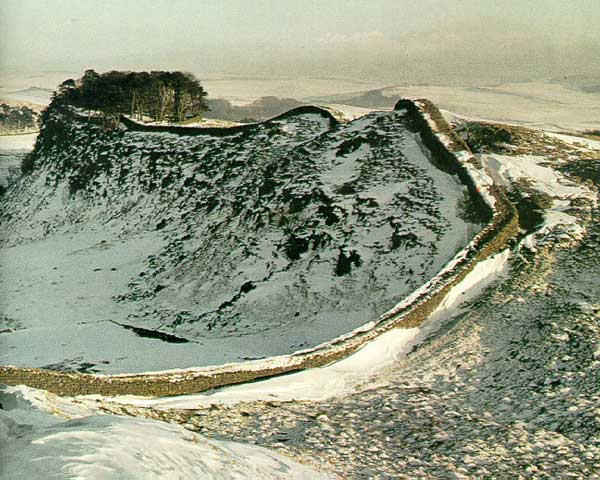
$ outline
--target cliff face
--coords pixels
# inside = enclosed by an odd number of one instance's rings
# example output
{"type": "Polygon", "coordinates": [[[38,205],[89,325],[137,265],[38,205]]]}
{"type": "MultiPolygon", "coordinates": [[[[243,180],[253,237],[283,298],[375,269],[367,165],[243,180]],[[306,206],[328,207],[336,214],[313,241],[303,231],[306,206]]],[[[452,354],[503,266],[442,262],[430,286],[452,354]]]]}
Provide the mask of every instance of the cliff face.
{"type": "MultiPolygon", "coordinates": [[[[42,354],[37,361],[16,355],[10,363],[69,369],[115,372],[189,366],[285,353],[323,342],[373,320],[434,275],[472,236],[478,225],[464,220],[466,211],[474,210],[458,178],[435,167],[404,111],[376,112],[346,124],[339,124],[321,111],[302,109],[277,119],[217,135],[180,129],[135,131],[133,126],[110,129],[55,109],[47,115],[31,160],[33,171],[9,191],[0,209],[3,253],[14,259],[13,268],[24,272],[22,258],[49,265],[43,281],[32,281],[7,303],[6,319],[18,326],[12,336],[19,352],[18,333],[35,327],[41,336],[39,316],[44,315],[43,326],[59,335],[76,335],[78,348],[68,355],[42,354]],[[178,342],[177,357],[162,360],[131,355],[129,350],[150,345],[171,348],[167,342],[178,342]],[[104,349],[88,348],[90,329],[122,340],[104,349]],[[57,297],[39,300],[41,289],[53,288],[57,297]],[[39,259],[40,251],[53,252],[51,259],[39,259]],[[70,323],[78,325],[77,333],[69,332],[70,323]]],[[[16,274],[5,269],[3,279],[16,274]]]]}

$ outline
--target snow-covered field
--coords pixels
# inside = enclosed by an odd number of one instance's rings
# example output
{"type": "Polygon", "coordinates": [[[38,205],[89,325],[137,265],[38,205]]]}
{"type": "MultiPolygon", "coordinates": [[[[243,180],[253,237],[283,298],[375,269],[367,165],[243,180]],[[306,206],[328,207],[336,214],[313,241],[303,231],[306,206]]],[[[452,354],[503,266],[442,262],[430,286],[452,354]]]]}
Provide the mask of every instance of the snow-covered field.
{"type": "Polygon", "coordinates": [[[34,144],[37,137],[37,132],[32,134],[6,135],[0,135],[0,151],[28,151],[32,150],[34,144]]]}
{"type": "Polygon", "coordinates": [[[12,179],[16,179],[20,174],[20,166],[24,155],[31,151],[37,137],[37,134],[8,135],[0,135],[0,186],[6,188],[12,179]]]}
{"type": "Polygon", "coordinates": [[[553,133],[547,133],[551,136],[571,145],[576,146],[583,150],[592,150],[596,151],[600,150],[600,140],[594,140],[584,137],[553,133]]]}
{"type": "Polygon", "coordinates": [[[265,96],[276,96],[282,98],[289,98],[304,99],[344,93],[358,92],[380,88],[390,85],[386,83],[339,79],[287,78],[259,79],[227,77],[209,77],[203,78],[202,83],[211,98],[223,98],[229,100],[235,105],[245,105],[265,96]]]}
{"type": "Polygon", "coordinates": [[[53,410],[68,416],[94,413],[99,407],[121,413],[167,419],[184,423],[190,429],[258,443],[308,460],[318,459],[343,478],[366,476],[376,478],[510,478],[521,475],[532,478],[572,478],[595,478],[598,467],[598,351],[600,306],[598,302],[598,242],[600,227],[597,217],[589,217],[598,192],[588,184],[566,176],[560,169],[573,151],[566,149],[546,158],[539,155],[508,155],[490,152],[481,156],[495,182],[528,195],[536,191],[551,197],[544,213],[545,223],[516,247],[482,263],[449,293],[444,303],[420,329],[389,332],[345,360],[331,366],[249,384],[225,388],[209,394],[164,399],[80,397],[68,400],[22,387],[17,390],[42,410],[53,410]],[[545,251],[531,247],[549,245],[545,251]],[[576,244],[583,234],[584,243],[576,244]]]}
{"type": "Polygon", "coordinates": [[[383,93],[387,95],[393,94],[408,98],[426,98],[432,101],[442,109],[474,119],[496,121],[501,123],[514,124],[551,131],[579,131],[600,129],[600,94],[584,93],[568,89],[561,85],[538,82],[528,83],[513,83],[490,87],[407,86],[384,89],[383,93]]]}
{"type": "MultiPolygon", "coordinates": [[[[442,109],[456,114],[476,119],[528,126],[551,131],[578,131],[600,129],[600,94],[583,92],[567,88],[563,85],[540,80],[529,82],[509,83],[493,86],[395,85],[389,82],[372,82],[347,79],[281,78],[253,78],[197,74],[210,97],[230,100],[235,105],[245,105],[265,96],[287,97],[310,103],[323,104],[334,104],[345,98],[361,95],[365,92],[381,89],[383,95],[413,98],[429,98],[442,109]]],[[[66,78],[75,78],[82,73],[69,71],[38,74],[29,78],[16,75],[6,75],[2,77],[4,88],[0,89],[0,96],[36,104],[47,105],[51,91],[66,78]]]]}
{"type": "MultiPolygon", "coordinates": [[[[551,144],[548,156],[489,152],[479,157],[495,183],[527,196],[536,191],[551,198],[543,213],[544,222],[515,248],[479,264],[447,297],[430,319],[418,329],[390,331],[341,362],[325,367],[199,395],[158,399],[123,397],[109,399],[98,397],[63,398],[26,387],[11,387],[0,393],[1,473],[9,478],[35,478],[55,474],[62,478],[173,478],[321,478],[318,473],[267,450],[244,444],[215,441],[189,431],[196,429],[219,438],[256,443],[323,466],[345,478],[512,478],[516,476],[539,478],[595,478],[598,468],[598,326],[598,218],[589,215],[598,194],[590,184],[569,178],[561,171],[569,162],[594,164],[595,143],[580,142],[578,137],[551,136],[566,143],[564,151],[551,144]],[[101,409],[131,415],[146,415],[184,424],[186,429],[156,421],[96,415],[101,409]],[[586,152],[586,161],[577,158],[577,152],[586,152]]],[[[138,229],[124,208],[118,228],[114,220],[84,233],[66,228],[45,231],[33,219],[28,225],[29,242],[7,243],[11,275],[20,282],[16,286],[2,278],[2,289],[23,289],[27,305],[20,305],[10,294],[4,299],[16,313],[25,306],[57,319],[62,306],[52,303],[52,288],[74,292],[67,306],[73,317],[65,317],[63,327],[91,314],[89,305],[97,305],[101,316],[113,315],[111,293],[127,287],[128,277],[142,270],[143,253],[162,252],[169,239],[163,231],[138,229]],[[31,278],[34,269],[42,279],[31,278]]],[[[92,339],[82,347],[97,352],[122,338],[133,348],[168,356],[171,345],[181,352],[195,344],[172,344],[140,336],[109,322],[98,321],[85,335],[92,339]]],[[[97,205],[85,215],[75,209],[65,190],[58,189],[55,204],[33,203],[23,211],[49,208],[56,219],[81,219],[78,225],[88,225],[100,218],[109,219],[97,205]]],[[[315,174],[323,186],[335,178],[351,178],[367,148],[364,144],[315,174]]],[[[28,327],[16,348],[40,344],[39,354],[55,346],[42,340],[52,332],[28,327]]],[[[369,185],[369,197],[383,204],[393,189],[369,185]]],[[[66,368],[87,368],[81,357],[66,368]]],[[[281,125],[282,130],[292,135],[299,126],[281,125]]],[[[74,333],[69,339],[75,346],[81,339],[74,333]]],[[[362,123],[355,136],[369,125],[362,123]]],[[[149,357],[124,361],[150,361],[149,357]]]]}
{"type": "Polygon", "coordinates": [[[582,199],[593,205],[596,203],[596,193],[589,188],[568,179],[562,174],[548,165],[548,158],[540,156],[513,156],[494,154],[482,155],[482,160],[488,169],[495,174],[496,182],[508,188],[518,182],[526,182],[534,190],[550,196],[552,204],[544,211],[544,223],[522,243],[531,249],[535,249],[535,237],[551,234],[556,230],[566,239],[579,239],[584,232],[580,219],[570,213],[574,202],[582,199]]]}

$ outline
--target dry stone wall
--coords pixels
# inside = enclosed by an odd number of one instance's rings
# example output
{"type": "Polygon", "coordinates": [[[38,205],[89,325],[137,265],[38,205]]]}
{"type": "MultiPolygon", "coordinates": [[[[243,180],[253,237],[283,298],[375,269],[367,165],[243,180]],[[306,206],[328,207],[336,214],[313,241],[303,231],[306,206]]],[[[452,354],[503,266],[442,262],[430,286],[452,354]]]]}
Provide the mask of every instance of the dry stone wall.
{"type": "MultiPolygon", "coordinates": [[[[370,340],[393,328],[408,328],[418,326],[437,308],[451,288],[457,284],[481,261],[505,249],[518,232],[517,212],[501,189],[493,185],[482,183],[477,174],[482,168],[466,146],[443,119],[439,111],[432,103],[425,100],[400,100],[395,108],[407,111],[424,144],[431,152],[433,161],[452,172],[456,172],[467,187],[474,202],[488,223],[468,245],[436,276],[396,307],[385,313],[375,322],[319,346],[292,354],[241,363],[158,373],[109,375],[77,374],[8,366],[0,367],[0,382],[13,385],[22,384],[69,396],[85,394],[164,396],[195,393],[222,386],[244,382],[298,370],[323,366],[350,355],[370,340]]],[[[126,128],[159,131],[182,134],[209,134],[184,127],[144,126],[125,120],[126,128]]],[[[330,112],[314,107],[300,107],[277,118],[281,118],[299,113],[318,113],[330,119],[333,126],[337,121],[330,112]]],[[[244,126],[232,129],[252,127],[244,126]]]]}

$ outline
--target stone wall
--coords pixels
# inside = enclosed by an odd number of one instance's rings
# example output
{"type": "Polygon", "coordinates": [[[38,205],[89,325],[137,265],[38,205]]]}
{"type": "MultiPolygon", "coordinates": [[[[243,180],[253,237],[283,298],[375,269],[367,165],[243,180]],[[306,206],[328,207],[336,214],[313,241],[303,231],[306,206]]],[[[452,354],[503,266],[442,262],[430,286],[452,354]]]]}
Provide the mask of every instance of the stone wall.
{"type": "MultiPolygon", "coordinates": [[[[450,171],[456,172],[466,185],[475,204],[488,223],[464,249],[434,278],[411,296],[411,300],[383,314],[371,329],[355,331],[314,348],[287,355],[218,367],[209,367],[159,373],[108,375],[76,374],[6,366],[0,368],[0,382],[8,384],[23,384],[64,395],[79,395],[83,394],[160,396],[190,394],[221,386],[243,382],[308,368],[319,367],[348,356],[366,343],[383,333],[397,327],[406,328],[418,326],[438,307],[450,289],[461,281],[479,262],[504,249],[518,232],[518,220],[516,211],[502,190],[494,186],[480,185],[471,173],[474,169],[481,168],[466,146],[443,119],[436,107],[428,101],[401,100],[395,107],[407,111],[424,144],[431,150],[434,160],[450,171]],[[480,192],[484,188],[488,189],[487,194],[494,199],[491,205],[480,192]]],[[[136,128],[149,129],[187,135],[189,129],[185,127],[153,127],[136,124],[136,128]]],[[[277,118],[303,113],[324,112],[328,119],[330,112],[312,107],[300,107],[277,118]]],[[[332,116],[330,121],[337,122],[332,116]]]]}
{"type": "Polygon", "coordinates": [[[120,118],[120,122],[129,130],[133,131],[167,133],[182,135],[191,135],[196,136],[200,135],[224,137],[241,133],[250,133],[254,131],[258,125],[266,124],[275,120],[284,119],[298,115],[307,114],[315,114],[329,120],[331,128],[335,127],[339,122],[328,110],[314,106],[300,106],[264,122],[232,126],[230,127],[190,127],[170,125],[148,125],[136,122],[123,115],[120,118]]]}

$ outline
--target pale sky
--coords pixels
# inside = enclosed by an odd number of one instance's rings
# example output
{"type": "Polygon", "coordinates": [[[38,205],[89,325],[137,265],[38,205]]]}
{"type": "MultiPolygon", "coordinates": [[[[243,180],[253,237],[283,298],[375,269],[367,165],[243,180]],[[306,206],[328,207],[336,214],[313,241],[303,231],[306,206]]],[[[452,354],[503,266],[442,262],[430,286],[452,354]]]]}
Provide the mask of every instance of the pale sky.
{"type": "Polygon", "coordinates": [[[201,74],[231,74],[261,76],[322,76],[384,81],[440,81],[520,79],[582,73],[600,73],[600,1],[596,0],[0,0],[0,71],[14,71],[108,69],[182,69],[201,74]]]}

